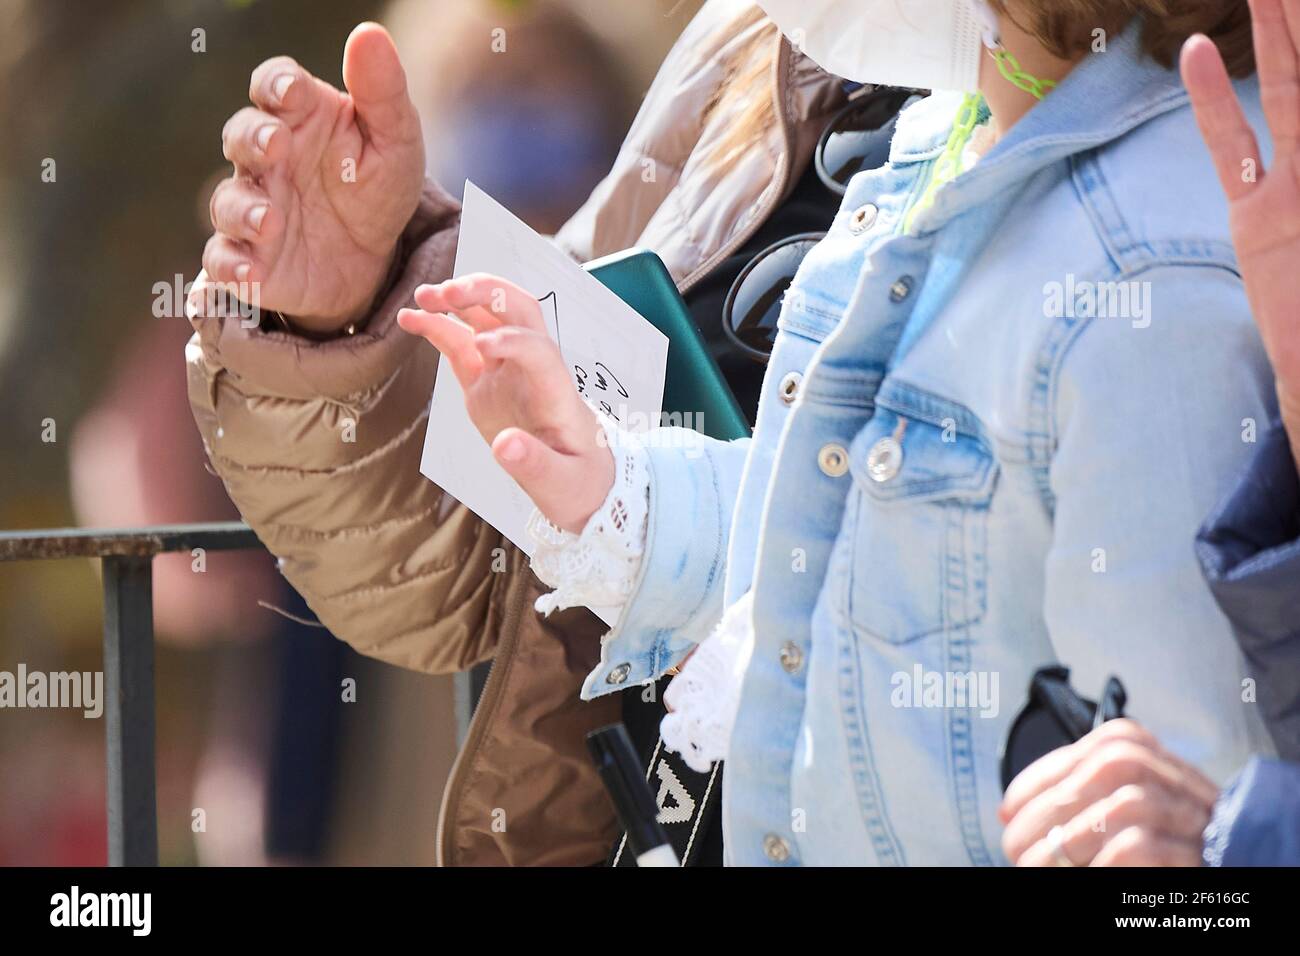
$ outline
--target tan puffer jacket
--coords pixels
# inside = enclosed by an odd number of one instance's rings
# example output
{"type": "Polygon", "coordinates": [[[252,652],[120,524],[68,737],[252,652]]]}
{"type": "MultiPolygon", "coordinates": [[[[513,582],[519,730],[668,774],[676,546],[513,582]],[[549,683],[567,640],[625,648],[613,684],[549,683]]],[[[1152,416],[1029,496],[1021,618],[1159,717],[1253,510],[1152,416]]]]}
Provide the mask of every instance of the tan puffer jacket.
{"type": "MultiPolygon", "coordinates": [[[[615,838],[613,813],[585,751],[585,732],[620,718],[617,694],[584,704],[577,696],[583,677],[597,659],[602,625],[582,608],[541,620],[531,606],[542,590],[520,551],[418,473],[438,354],[396,327],[396,315],[419,284],[448,278],[453,265],[459,209],[445,191],[430,185],[402,241],[403,267],[393,286],[360,332],[324,342],[243,327],[237,320],[199,319],[186,352],[191,403],[212,462],[244,516],[323,623],[362,653],[400,666],[439,674],[495,659],[469,734],[443,795],[438,858],[445,865],[599,863],[615,838]]],[[[745,16],[750,0],[710,0],[670,52],[609,175],[555,239],[581,261],[637,245],[657,250],[684,291],[748,239],[785,196],[809,161],[819,133],[843,98],[839,84],[779,40],[769,24],[745,16]],[[772,77],[777,119],[746,151],[721,167],[706,161],[735,118],[712,109],[736,49],[757,42],[780,43],[772,77]]]]}

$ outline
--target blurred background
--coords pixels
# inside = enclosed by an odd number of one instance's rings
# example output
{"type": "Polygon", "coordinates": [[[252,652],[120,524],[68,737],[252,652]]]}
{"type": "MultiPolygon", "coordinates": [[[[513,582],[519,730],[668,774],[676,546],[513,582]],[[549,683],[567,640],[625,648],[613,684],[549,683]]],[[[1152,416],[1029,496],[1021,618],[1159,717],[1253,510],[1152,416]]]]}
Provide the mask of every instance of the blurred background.
{"type": "MultiPolygon", "coordinates": [[[[456,193],[468,175],[540,230],[554,230],[579,205],[610,163],[661,58],[703,0],[6,0],[0,0],[0,429],[0,531],[68,527],[123,527],[231,519],[237,516],[207,465],[186,401],[182,349],[191,331],[183,317],[156,317],[161,288],[193,280],[209,230],[206,205],[213,185],[226,175],[219,137],[226,118],[246,103],[249,74],[261,60],[283,52],[337,85],[345,37],[360,20],[377,19],[394,31],[425,126],[430,172],[456,193]],[[497,29],[507,29],[505,53],[491,46],[497,29]]],[[[409,673],[364,660],[316,625],[263,551],[207,555],[204,573],[195,573],[190,554],[163,556],[154,563],[159,841],[163,864],[412,864],[432,862],[439,799],[457,744],[451,680],[409,673]],[[341,702],[345,678],[356,679],[356,703],[341,702]]],[[[104,723],[68,709],[0,709],[0,865],[96,865],[106,861],[104,723]]],[[[101,597],[97,561],[0,562],[0,671],[100,671],[101,597]]]]}

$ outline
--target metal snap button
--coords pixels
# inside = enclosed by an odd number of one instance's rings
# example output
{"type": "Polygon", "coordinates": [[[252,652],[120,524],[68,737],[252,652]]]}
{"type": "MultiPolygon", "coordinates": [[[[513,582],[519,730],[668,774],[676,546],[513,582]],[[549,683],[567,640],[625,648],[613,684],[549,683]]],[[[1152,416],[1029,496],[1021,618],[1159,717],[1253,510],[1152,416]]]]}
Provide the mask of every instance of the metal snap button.
{"type": "Polygon", "coordinates": [[[819,453],[818,462],[820,469],[828,476],[835,478],[843,476],[848,470],[848,455],[846,450],[841,444],[831,443],[822,447],[819,453]]]}
{"type": "Polygon", "coordinates": [[[613,685],[618,685],[626,682],[630,674],[631,666],[629,663],[623,663],[612,669],[605,679],[607,683],[613,685]]]}
{"type": "Polygon", "coordinates": [[[776,863],[784,863],[790,859],[790,849],[787,841],[775,834],[767,834],[763,841],[763,850],[768,859],[776,863]]]}
{"type": "Polygon", "coordinates": [[[903,450],[901,445],[894,437],[887,437],[879,440],[870,450],[867,460],[867,468],[870,478],[877,483],[884,483],[894,478],[900,471],[903,460],[903,450]]]}
{"type": "Polygon", "coordinates": [[[901,277],[893,283],[890,289],[890,298],[895,303],[900,303],[910,296],[914,286],[914,281],[912,277],[906,275],[901,277]]]}
{"type": "Polygon", "coordinates": [[[849,226],[851,231],[855,234],[860,234],[870,228],[875,222],[878,216],[878,206],[868,203],[855,210],[851,216],[849,226]]]}
{"type": "Polygon", "coordinates": [[[783,377],[779,385],[779,395],[782,402],[788,406],[793,404],[797,398],[802,380],[802,375],[797,372],[791,372],[783,377]]]}
{"type": "Polygon", "coordinates": [[[784,670],[791,674],[795,674],[801,669],[803,662],[803,653],[801,649],[795,642],[787,641],[782,645],[780,653],[780,661],[784,670]]]}

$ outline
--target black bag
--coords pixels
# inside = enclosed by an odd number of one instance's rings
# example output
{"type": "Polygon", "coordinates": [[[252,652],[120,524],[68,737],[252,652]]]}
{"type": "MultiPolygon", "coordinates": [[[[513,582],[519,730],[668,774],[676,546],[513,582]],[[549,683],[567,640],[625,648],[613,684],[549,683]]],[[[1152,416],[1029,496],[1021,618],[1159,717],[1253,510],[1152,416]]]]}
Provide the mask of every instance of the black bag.
{"type": "MultiPolygon", "coordinates": [[[[708,773],[698,773],[690,769],[678,754],[667,751],[658,735],[658,727],[666,711],[662,703],[662,694],[672,678],[666,677],[656,684],[653,696],[647,701],[643,686],[624,691],[623,706],[624,722],[646,766],[646,780],[657,799],[659,818],[683,866],[722,866],[722,832],[721,809],[722,763],[716,763],[708,773]]],[[[621,834],[611,851],[608,865],[620,867],[636,867],[634,855],[626,849],[626,836],[621,834]]]]}
{"type": "Polygon", "coordinates": [[[1106,721],[1122,717],[1127,698],[1123,685],[1114,675],[1107,680],[1100,705],[1081,696],[1069,686],[1069,668],[1057,664],[1036,670],[1029,687],[1029,700],[1011,725],[1001,758],[1001,783],[1004,791],[1019,773],[1033,762],[1055,749],[1075,742],[1106,721]]]}

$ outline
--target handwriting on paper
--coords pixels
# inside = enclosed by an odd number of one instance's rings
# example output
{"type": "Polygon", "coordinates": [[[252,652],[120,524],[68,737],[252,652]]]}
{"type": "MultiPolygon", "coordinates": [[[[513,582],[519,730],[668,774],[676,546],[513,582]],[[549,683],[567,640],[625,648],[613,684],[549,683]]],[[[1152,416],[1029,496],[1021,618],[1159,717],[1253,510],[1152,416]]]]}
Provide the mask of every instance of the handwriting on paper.
{"type": "MultiPolygon", "coordinates": [[[[550,241],[542,237],[473,184],[467,182],[454,276],[485,272],[503,277],[538,297],[548,331],[566,360],[578,392],[598,409],[632,430],[641,430],[660,420],[668,345],[666,337],[550,241]]],[[[445,358],[439,362],[420,471],[530,555],[535,547],[526,530],[533,506],[522,490],[498,464],[465,410],[463,393],[445,358]]],[[[610,609],[594,609],[612,625],[610,609]]]]}

